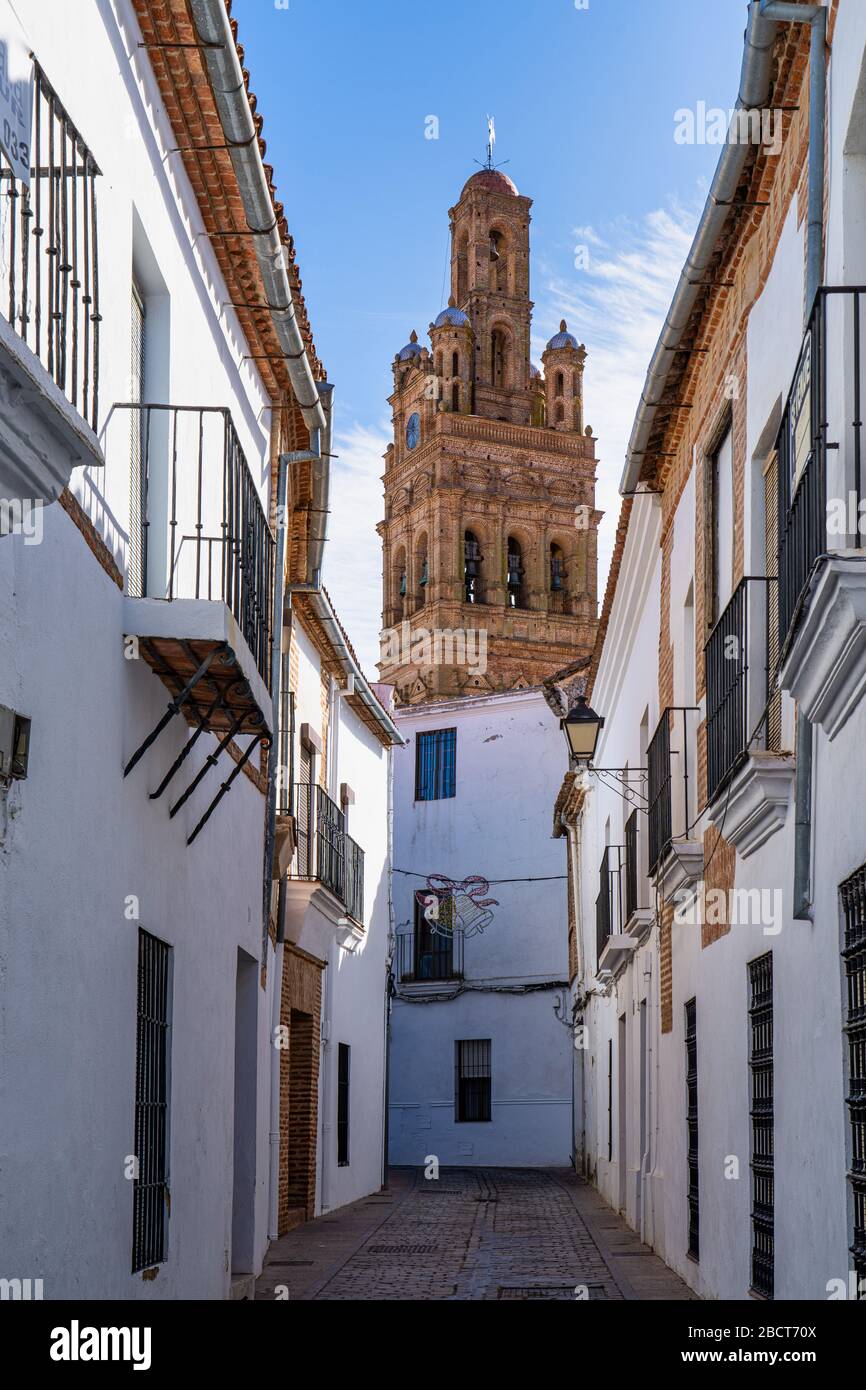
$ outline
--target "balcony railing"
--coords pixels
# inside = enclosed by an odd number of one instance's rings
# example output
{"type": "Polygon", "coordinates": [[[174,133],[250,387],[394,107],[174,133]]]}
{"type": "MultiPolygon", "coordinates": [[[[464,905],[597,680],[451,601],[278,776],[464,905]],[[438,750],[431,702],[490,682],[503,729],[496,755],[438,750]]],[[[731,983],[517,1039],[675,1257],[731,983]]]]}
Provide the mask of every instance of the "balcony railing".
{"type": "Polygon", "coordinates": [[[597,962],[601,959],[602,952],[609,936],[622,934],[624,922],[623,914],[625,867],[622,846],[606,846],[599,869],[599,894],[596,902],[597,962]]]}
{"type": "Polygon", "coordinates": [[[128,586],[130,596],[224,601],[235,617],[264,682],[270,689],[275,541],[229,411],[220,407],[125,403],[113,407],[118,420],[128,415],[131,501],[128,586]]]}
{"type": "Polygon", "coordinates": [[[780,639],[783,649],[794,628],[816,559],[829,550],[863,546],[864,540],[858,525],[862,486],[863,372],[866,361],[866,322],[862,302],[866,286],[821,288],[817,294],[777,437],[779,504],[778,566],[780,639]],[[828,498],[840,505],[833,512],[833,527],[828,531],[828,498]]]}
{"type": "Polygon", "coordinates": [[[692,707],[670,707],[664,711],[647,750],[648,788],[649,875],[653,875],[673,840],[686,837],[690,828],[690,816],[693,810],[694,752],[690,759],[690,746],[694,746],[695,719],[700,711],[692,707]]]}
{"type": "Polygon", "coordinates": [[[0,262],[7,278],[6,295],[0,294],[0,311],[39,360],[73,406],[95,431],[97,426],[99,370],[99,296],[96,179],[100,172],[94,159],[38,64],[34,65],[33,112],[29,152],[21,141],[22,160],[30,166],[30,184],[0,151],[0,262]]]}
{"type": "Polygon", "coordinates": [[[436,930],[421,921],[415,928],[399,932],[396,941],[396,976],[402,982],[411,983],[459,981],[463,976],[464,946],[464,932],[459,929],[455,931],[440,924],[436,930]]]}
{"type": "Polygon", "coordinates": [[[289,877],[317,881],[330,890],[345,907],[349,916],[363,925],[364,901],[364,852],[346,832],[344,813],[319,785],[303,783],[294,785],[292,802],[296,821],[297,847],[295,865],[289,877]]]}
{"type": "Polygon", "coordinates": [[[770,678],[772,674],[771,647],[771,610],[777,586],[776,578],[747,576],[738,585],[714,627],[705,646],[707,705],[707,799],[712,802],[741,763],[754,736],[753,747],[768,748],[770,678]]]}
{"type": "Polygon", "coordinates": [[[639,906],[639,822],[640,810],[636,808],[625,823],[625,923],[629,922],[639,906]]]}

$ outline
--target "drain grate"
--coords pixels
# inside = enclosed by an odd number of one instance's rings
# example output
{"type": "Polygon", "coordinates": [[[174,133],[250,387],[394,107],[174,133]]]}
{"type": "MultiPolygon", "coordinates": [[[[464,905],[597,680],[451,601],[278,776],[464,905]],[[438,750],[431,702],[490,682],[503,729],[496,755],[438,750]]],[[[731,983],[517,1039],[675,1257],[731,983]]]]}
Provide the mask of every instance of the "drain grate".
{"type": "Polygon", "coordinates": [[[432,1244],[398,1244],[392,1245],[380,1244],[367,1247],[366,1253],[384,1255],[414,1255],[431,1254],[437,1251],[438,1247],[432,1244]]]}
{"type": "MultiPolygon", "coordinates": [[[[575,1301],[575,1284],[561,1285],[499,1286],[498,1295],[499,1300],[524,1300],[539,1299],[551,1301],[575,1301]]],[[[583,1286],[587,1288],[589,1300],[604,1300],[608,1297],[602,1283],[584,1281],[583,1286]]]]}
{"type": "Polygon", "coordinates": [[[269,1269],[298,1267],[312,1267],[315,1261],[309,1260],[286,1260],[284,1261],[270,1261],[265,1268],[269,1269]]]}

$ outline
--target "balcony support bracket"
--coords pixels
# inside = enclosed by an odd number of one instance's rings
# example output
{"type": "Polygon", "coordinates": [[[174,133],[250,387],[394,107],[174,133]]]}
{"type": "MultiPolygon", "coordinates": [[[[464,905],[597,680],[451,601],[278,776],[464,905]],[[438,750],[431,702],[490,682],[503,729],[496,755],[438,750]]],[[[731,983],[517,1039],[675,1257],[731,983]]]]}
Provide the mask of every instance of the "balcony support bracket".
{"type": "Polygon", "coordinates": [[[199,681],[205,677],[214,659],[223,654],[226,649],[224,645],[213,648],[203,660],[191,678],[180,692],[169,704],[166,712],[151,732],[132,756],[124,768],[123,777],[128,775],[159,736],[162,731],[179,712],[194,690],[199,681]]]}
{"type": "Polygon", "coordinates": [[[258,745],[270,746],[270,738],[263,732],[253,738],[227,779],[221,785],[219,790],[209,806],[187,839],[187,845],[190,846],[211,816],[224,795],[230,790],[233,783],[258,745]]]}

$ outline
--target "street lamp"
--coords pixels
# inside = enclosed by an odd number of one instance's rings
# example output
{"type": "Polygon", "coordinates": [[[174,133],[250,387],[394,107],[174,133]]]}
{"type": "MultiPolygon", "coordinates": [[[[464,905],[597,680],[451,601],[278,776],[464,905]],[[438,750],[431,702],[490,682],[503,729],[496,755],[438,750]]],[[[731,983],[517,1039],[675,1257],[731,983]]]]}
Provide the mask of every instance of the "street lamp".
{"type": "Polygon", "coordinates": [[[593,711],[584,695],[579,695],[576,703],[560,723],[568,743],[570,760],[587,767],[591,764],[596,748],[600,731],[604,724],[604,718],[593,711]]]}

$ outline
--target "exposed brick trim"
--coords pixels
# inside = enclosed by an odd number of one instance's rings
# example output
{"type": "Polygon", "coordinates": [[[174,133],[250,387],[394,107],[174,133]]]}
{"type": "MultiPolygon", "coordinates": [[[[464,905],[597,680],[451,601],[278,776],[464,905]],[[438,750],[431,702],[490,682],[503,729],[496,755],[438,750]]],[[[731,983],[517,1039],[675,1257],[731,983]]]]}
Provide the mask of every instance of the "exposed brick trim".
{"type": "Polygon", "coordinates": [[[597,630],[586,686],[587,700],[591,699],[594,682],[596,677],[607,632],[617,588],[628,531],[633,502],[633,498],[627,497],[622,500],[616,533],[613,553],[607,579],[602,611],[597,630]]]}
{"type": "Polygon", "coordinates": [[[99,533],[91,519],[68,488],[64,488],[58,499],[59,503],[81,533],[85,541],[101,567],[122,592],[124,588],[124,579],[112,553],[99,533]]]}

